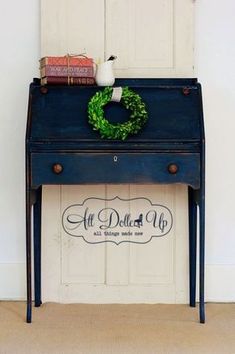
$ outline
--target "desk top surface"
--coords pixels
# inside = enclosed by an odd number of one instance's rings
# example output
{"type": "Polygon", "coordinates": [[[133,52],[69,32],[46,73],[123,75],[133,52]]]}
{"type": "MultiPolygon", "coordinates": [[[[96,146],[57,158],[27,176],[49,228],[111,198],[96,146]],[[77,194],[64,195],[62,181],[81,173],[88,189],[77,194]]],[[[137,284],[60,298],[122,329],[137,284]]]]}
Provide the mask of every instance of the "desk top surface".
{"type": "MultiPolygon", "coordinates": [[[[27,141],[31,143],[47,143],[49,142],[69,144],[76,143],[84,147],[103,148],[117,147],[145,146],[147,144],[163,143],[167,145],[172,143],[187,144],[197,144],[204,138],[203,117],[202,109],[201,88],[196,79],[117,79],[114,86],[127,86],[140,95],[146,106],[149,118],[143,130],[135,136],[130,137],[124,142],[107,140],[101,139],[99,133],[93,130],[88,122],[87,113],[87,106],[90,99],[98,90],[104,89],[96,86],[47,86],[47,93],[42,93],[39,80],[35,79],[30,86],[29,112],[28,116],[27,141]],[[184,90],[187,87],[188,91],[184,90]]],[[[123,105],[111,102],[105,109],[105,116],[112,122],[123,122],[129,119],[129,111],[122,106],[123,105]]]]}

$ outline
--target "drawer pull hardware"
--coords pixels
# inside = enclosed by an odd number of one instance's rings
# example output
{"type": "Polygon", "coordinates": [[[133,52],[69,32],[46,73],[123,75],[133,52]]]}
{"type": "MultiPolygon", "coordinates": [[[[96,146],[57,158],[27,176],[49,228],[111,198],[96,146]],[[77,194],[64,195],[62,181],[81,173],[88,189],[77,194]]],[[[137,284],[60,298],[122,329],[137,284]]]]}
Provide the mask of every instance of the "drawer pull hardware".
{"type": "Polygon", "coordinates": [[[55,163],[54,165],[53,163],[52,169],[55,174],[60,174],[63,170],[63,166],[61,164],[57,163],[55,163]]]}
{"type": "Polygon", "coordinates": [[[186,87],[184,87],[182,93],[183,91],[183,95],[187,96],[190,95],[191,91],[190,88],[186,87]]]}
{"type": "Polygon", "coordinates": [[[48,88],[44,86],[41,86],[40,91],[42,94],[47,94],[48,90],[48,88]]]}
{"type": "Polygon", "coordinates": [[[114,156],[113,160],[115,161],[113,162],[117,162],[118,158],[117,156],[114,156]]]}
{"type": "Polygon", "coordinates": [[[175,164],[169,164],[168,167],[168,172],[171,174],[176,174],[178,171],[178,166],[175,164]]]}

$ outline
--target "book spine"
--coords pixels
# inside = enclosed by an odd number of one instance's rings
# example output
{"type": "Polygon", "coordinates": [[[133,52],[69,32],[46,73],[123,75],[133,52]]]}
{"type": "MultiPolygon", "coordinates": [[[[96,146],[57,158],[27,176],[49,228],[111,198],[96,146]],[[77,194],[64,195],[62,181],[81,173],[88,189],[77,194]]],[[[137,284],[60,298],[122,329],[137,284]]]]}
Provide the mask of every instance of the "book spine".
{"type": "Polygon", "coordinates": [[[92,58],[82,57],[69,57],[65,56],[63,57],[45,57],[40,60],[40,67],[42,67],[46,65],[65,66],[92,66],[93,64],[93,60],[92,58]]]}
{"type": "Polygon", "coordinates": [[[95,83],[95,79],[92,77],[54,77],[48,76],[50,77],[45,77],[41,79],[41,85],[83,85],[94,85],[95,83]]]}
{"type": "Polygon", "coordinates": [[[80,66],[69,66],[71,67],[65,66],[59,66],[47,65],[40,69],[41,75],[41,77],[51,76],[56,77],[56,76],[65,77],[69,76],[76,77],[93,77],[94,75],[94,71],[93,66],[86,67],[80,66]]]}

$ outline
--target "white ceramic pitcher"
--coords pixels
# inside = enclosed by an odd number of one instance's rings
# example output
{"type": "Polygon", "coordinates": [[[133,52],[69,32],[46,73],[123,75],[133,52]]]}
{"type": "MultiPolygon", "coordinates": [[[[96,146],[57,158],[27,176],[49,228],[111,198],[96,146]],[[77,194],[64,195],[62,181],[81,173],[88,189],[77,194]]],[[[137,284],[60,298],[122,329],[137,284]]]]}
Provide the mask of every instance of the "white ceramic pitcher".
{"type": "Polygon", "coordinates": [[[104,62],[96,65],[96,68],[95,79],[98,86],[111,86],[114,84],[115,80],[114,74],[113,71],[113,64],[114,60],[108,60],[104,62]]]}

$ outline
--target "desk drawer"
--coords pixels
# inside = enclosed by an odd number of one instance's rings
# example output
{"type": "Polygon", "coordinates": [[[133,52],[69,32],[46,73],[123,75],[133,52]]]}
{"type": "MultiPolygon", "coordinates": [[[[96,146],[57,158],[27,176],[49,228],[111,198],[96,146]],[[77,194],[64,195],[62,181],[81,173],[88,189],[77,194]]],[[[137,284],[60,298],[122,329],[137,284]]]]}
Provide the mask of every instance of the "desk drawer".
{"type": "Polygon", "coordinates": [[[108,183],[158,183],[162,184],[181,183],[190,185],[198,189],[200,185],[200,155],[197,153],[122,153],[118,152],[116,153],[31,153],[31,176],[32,186],[36,186],[44,184],[85,184],[108,183]]]}

